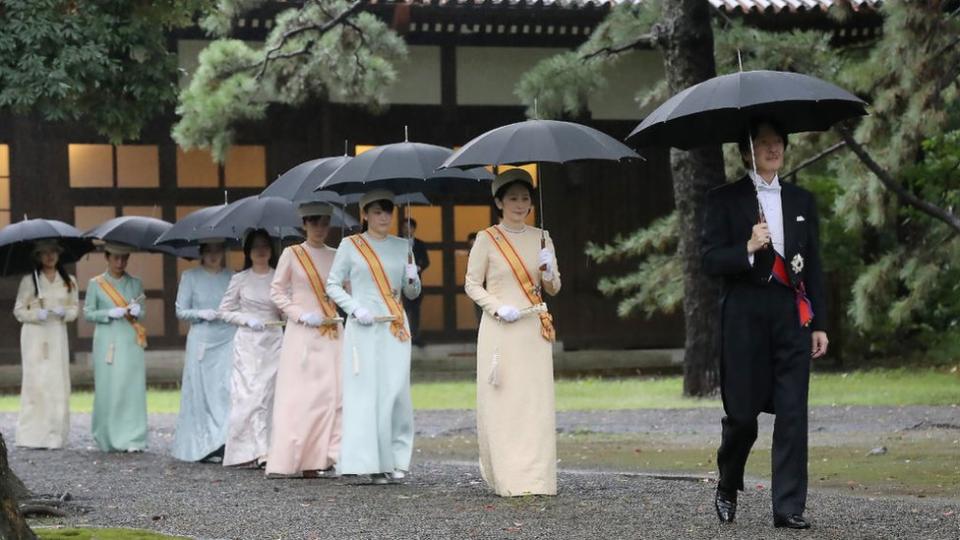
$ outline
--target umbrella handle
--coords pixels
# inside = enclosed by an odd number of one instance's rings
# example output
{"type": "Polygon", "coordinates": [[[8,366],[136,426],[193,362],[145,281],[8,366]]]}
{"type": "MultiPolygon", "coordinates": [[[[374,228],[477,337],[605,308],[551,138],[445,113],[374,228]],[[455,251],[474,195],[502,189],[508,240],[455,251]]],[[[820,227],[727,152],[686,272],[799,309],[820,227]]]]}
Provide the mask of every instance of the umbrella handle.
{"type": "MultiPolygon", "coordinates": [[[[415,264],[414,257],[413,258],[412,247],[411,249],[408,253],[408,264],[415,264]]],[[[414,284],[414,280],[408,278],[408,282],[409,286],[414,284]]]]}
{"type": "MultiPolygon", "coordinates": [[[[542,231],[540,242],[541,250],[546,248],[545,235],[542,231]]],[[[540,272],[546,271],[548,265],[544,264],[539,267],[540,272]]]]}

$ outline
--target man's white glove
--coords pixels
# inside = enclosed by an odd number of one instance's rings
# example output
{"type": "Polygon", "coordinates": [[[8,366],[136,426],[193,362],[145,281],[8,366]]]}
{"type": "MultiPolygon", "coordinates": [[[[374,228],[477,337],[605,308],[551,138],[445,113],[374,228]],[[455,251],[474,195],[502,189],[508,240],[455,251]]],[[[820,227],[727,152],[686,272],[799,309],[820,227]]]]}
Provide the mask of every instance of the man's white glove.
{"type": "Polygon", "coordinates": [[[218,311],[211,309],[202,309],[198,311],[197,316],[201,319],[205,321],[210,322],[216,320],[219,316],[218,311]]]}
{"type": "Polygon", "coordinates": [[[318,327],[322,325],[323,319],[319,313],[313,312],[308,312],[303,314],[299,318],[299,322],[309,327],[318,327]]]}
{"type": "Polygon", "coordinates": [[[358,307],[358,308],[354,310],[353,315],[359,324],[366,326],[372,325],[374,322],[374,318],[372,314],[366,309],[362,307],[358,307]]]}
{"type": "Polygon", "coordinates": [[[519,311],[516,307],[509,305],[504,305],[497,309],[496,313],[498,317],[502,320],[506,322],[513,322],[519,319],[520,315],[519,311]]]}
{"type": "Polygon", "coordinates": [[[544,248],[540,250],[538,258],[539,267],[545,268],[541,271],[545,280],[552,281],[554,272],[553,264],[554,254],[549,248],[544,248]]]}
{"type": "Polygon", "coordinates": [[[36,316],[38,321],[43,322],[44,322],[48,319],[49,313],[47,309],[45,309],[41,308],[37,310],[37,314],[36,316]]]}
{"type": "Polygon", "coordinates": [[[419,279],[418,267],[414,264],[407,264],[405,267],[406,278],[411,281],[415,281],[419,279]]]}
{"type": "Polygon", "coordinates": [[[57,306],[59,307],[55,307],[50,310],[53,314],[60,318],[64,318],[66,313],[65,309],[63,307],[57,306]]]}
{"type": "Polygon", "coordinates": [[[119,319],[124,317],[127,312],[127,308],[121,307],[113,307],[108,312],[108,317],[112,319],[119,319]]]}
{"type": "Polygon", "coordinates": [[[255,317],[248,317],[244,324],[249,328],[255,331],[261,331],[265,329],[265,325],[263,321],[255,317]]]}
{"type": "Polygon", "coordinates": [[[139,303],[134,303],[128,307],[129,314],[135,318],[139,318],[142,312],[142,309],[139,303]]]}

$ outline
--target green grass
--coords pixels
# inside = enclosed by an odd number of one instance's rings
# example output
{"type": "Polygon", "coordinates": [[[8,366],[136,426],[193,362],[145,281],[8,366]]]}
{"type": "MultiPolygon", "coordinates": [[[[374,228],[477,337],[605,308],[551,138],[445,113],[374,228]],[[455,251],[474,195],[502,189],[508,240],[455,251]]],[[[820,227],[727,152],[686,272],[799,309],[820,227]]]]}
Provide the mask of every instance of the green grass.
{"type": "Polygon", "coordinates": [[[39,527],[34,530],[40,540],[166,540],[180,538],[137,529],[101,528],[45,528],[39,527]]]}
{"type": "MultiPolygon", "coordinates": [[[[886,405],[891,406],[914,405],[947,405],[960,404],[960,374],[944,370],[917,370],[895,369],[823,374],[814,374],[811,381],[810,405],[886,405]]],[[[557,410],[718,407],[720,399],[692,399],[682,397],[682,378],[677,377],[607,379],[593,378],[556,381],[557,410]]],[[[418,409],[470,409],[475,407],[475,386],[473,382],[439,382],[415,384],[413,388],[414,407],[418,409]]]]}
{"type": "MultiPolygon", "coordinates": [[[[875,405],[880,406],[925,405],[960,405],[960,373],[943,370],[887,369],[844,373],[814,374],[811,383],[811,406],[875,405]]],[[[559,380],[556,384],[557,410],[581,410],[716,407],[720,406],[719,399],[690,399],[681,396],[682,380],[677,376],[657,378],[620,378],[610,379],[592,378],[559,380]]],[[[450,382],[415,383],[412,390],[415,409],[475,409],[475,384],[471,381],[450,382]]],[[[179,392],[175,390],[149,390],[148,395],[148,411],[152,413],[177,413],[179,406],[179,392]]],[[[93,396],[91,392],[76,392],[71,397],[71,410],[75,412],[91,412],[93,396]]],[[[0,412],[16,412],[19,408],[19,397],[12,395],[0,396],[0,412]]]]}

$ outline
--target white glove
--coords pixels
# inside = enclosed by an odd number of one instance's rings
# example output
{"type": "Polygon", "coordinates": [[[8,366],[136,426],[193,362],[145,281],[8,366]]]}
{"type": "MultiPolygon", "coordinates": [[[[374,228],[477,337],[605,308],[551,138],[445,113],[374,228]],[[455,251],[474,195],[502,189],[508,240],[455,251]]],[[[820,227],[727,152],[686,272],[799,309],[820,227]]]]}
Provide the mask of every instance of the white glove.
{"type": "Polygon", "coordinates": [[[48,319],[49,313],[47,309],[45,309],[41,308],[37,310],[37,320],[43,322],[44,322],[48,319]]]}
{"type": "Polygon", "coordinates": [[[127,312],[127,308],[121,307],[113,307],[108,312],[108,317],[112,319],[119,319],[124,317],[127,312]]]}
{"type": "Polygon", "coordinates": [[[366,326],[372,325],[374,322],[374,318],[372,314],[366,309],[362,307],[358,307],[358,308],[354,310],[353,315],[359,324],[366,326]]]}
{"type": "Polygon", "coordinates": [[[318,313],[314,312],[303,313],[299,318],[299,322],[309,327],[319,327],[322,323],[323,319],[318,313]]]}
{"type": "Polygon", "coordinates": [[[219,316],[218,311],[211,309],[200,309],[197,314],[199,318],[203,320],[208,322],[216,320],[219,316]]]}
{"type": "Polygon", "coordinates": [[[128,310],[129,314],[135,318],[139,318],[140,314],[141,316],[142,309],[139,303],[135,303],[129,306],[128,305],[128,310]]]}
{"type": "Polygon", "coordinates": [[[259,319],[254,317],[251,317],[246,320],[244,324],[249,328],[256,331],[261,331],[265,329],[265,323],[259,319]]]}
{"type": "Polygon", "coordinates": [[[506,322],[513,322],[519,319],[520,315],[519,311],[516,307],[509,305],[504,305],[497,309],[496,313],[498,317],[502,320],[506,322]]]}
{"type": "Polygon", "coordinates": [[[62,307],[57,306],[59,307],[52,308],[50,311],[55,315],[60,318],[64,318],[66,313],[65,309],[62,307]]]}
{"type": "Polygon", "coordinates": [[[553,273],[553,263],[554,255],[552,251],[548,248],[544,248],[540,250],[538,258],[539,267],[544,268],[541,272],[545,274],[552,275],[553,273]]]}
{"type": "Polygon", "coordinates": [[[407,264],[405,268],[406,277],[408,280],[415,281],[419,279],[418,267],[414,264],[407,264]]]}

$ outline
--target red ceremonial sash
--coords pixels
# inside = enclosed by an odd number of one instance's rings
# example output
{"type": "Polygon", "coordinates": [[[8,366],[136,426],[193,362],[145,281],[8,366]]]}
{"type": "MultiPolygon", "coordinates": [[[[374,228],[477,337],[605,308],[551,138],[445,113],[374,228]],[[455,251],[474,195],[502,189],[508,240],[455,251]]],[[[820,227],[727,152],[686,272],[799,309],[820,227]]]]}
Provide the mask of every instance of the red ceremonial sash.
{"type": "Polygon", "coordinates": [[[780,283],[795,291],[797,309],[801,326],[809,326],[814,316],[811,303],[805,293],[805,287],[802,281],[797,287],[793,287],[790,283],[789,275],[787,271],[786,264],[780,254],[774,251],[775,260],[774,261],[772,274],[780,283]]]}

